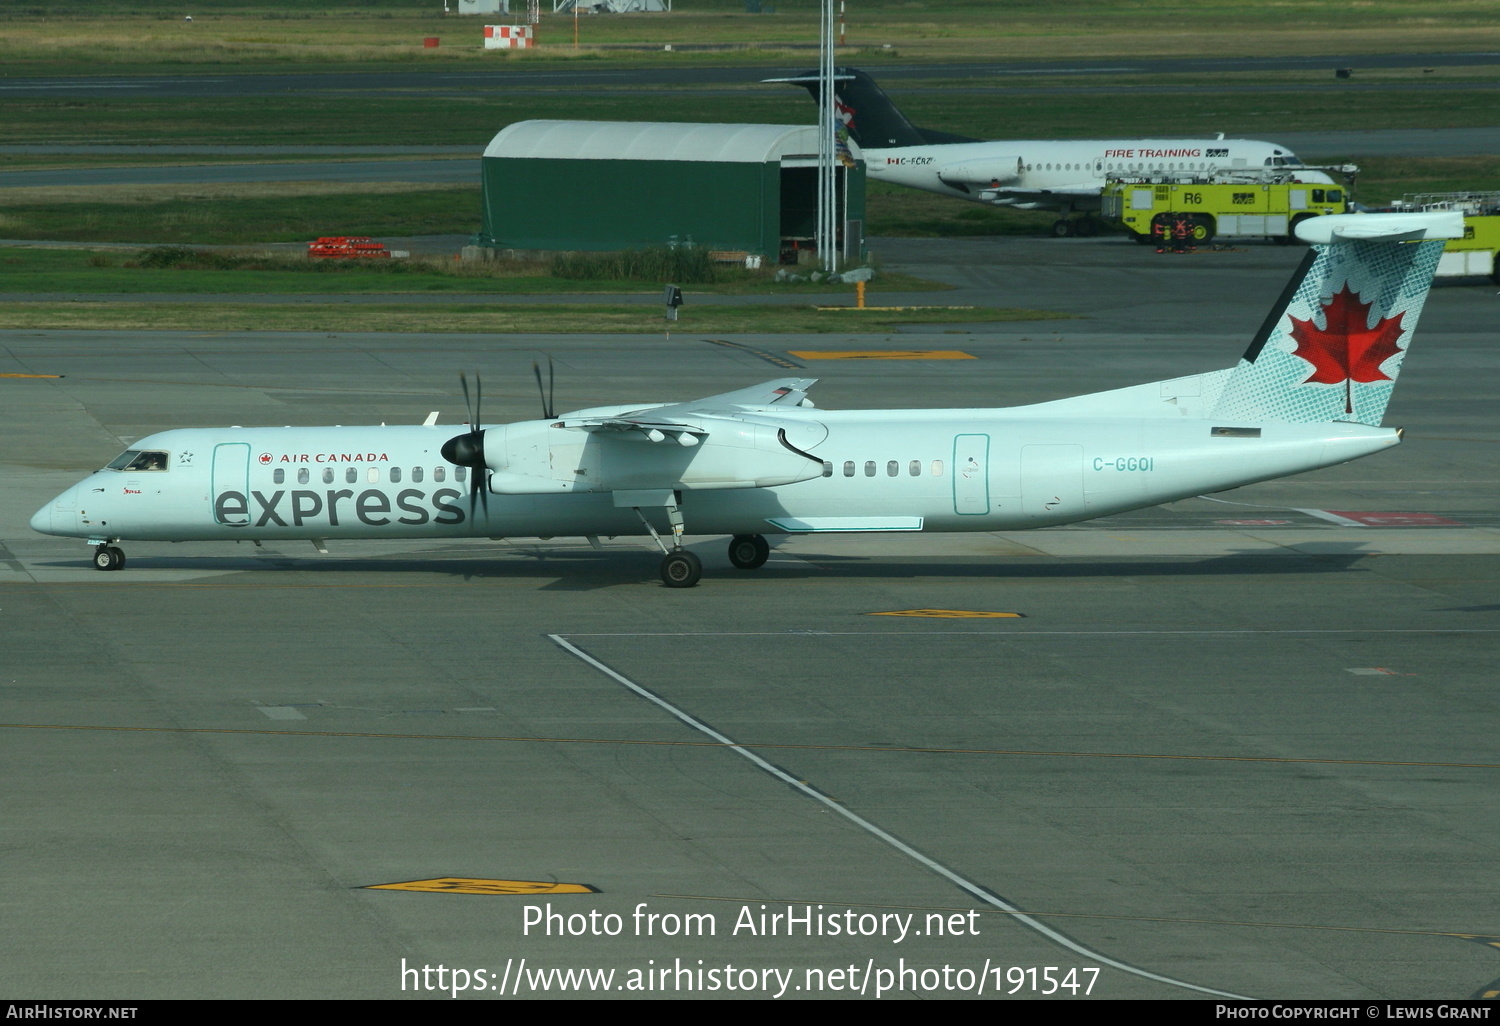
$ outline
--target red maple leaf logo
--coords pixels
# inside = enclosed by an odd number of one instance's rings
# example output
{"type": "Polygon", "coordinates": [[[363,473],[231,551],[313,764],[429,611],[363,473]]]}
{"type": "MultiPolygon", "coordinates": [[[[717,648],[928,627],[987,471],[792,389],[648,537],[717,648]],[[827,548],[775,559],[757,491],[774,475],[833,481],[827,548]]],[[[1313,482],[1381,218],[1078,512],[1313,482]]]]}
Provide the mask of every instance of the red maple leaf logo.
{"type": "Polygon", "coordinates": [[[1381,363],[1400,352],[1397,342],[1403,334],[1404,311],[1393,318],[1383,318],[1373,327],[1367,327],[1372,304],[1363,303],[1347,284],[1322,307],[1326,327],[1321,329],[1311,320],[1292,319],[1291,335],[1298,345],[1293,354],[1312,364],[1314,371],[1303,383],[1346,384],[1346,412],[1352,412],[1351,382],[1367,383],[1392,379],[1380,370],[1381,363]]]}
{"type": "Polygon", "coordinates": [[[1337,384],[1349,380],[1364,383],[1391,379],[1379,369],[1382,363],[1400,351],[1397,343],[1403,333],[1404,312],[1393,318],[1383,318],[1373,328],[1367,327],[1371,304],[1364,303],[1346,286],[1322,306],[1326,328],[1319,329],[1313,321],[1292,318],[1291,334],[1298,344],[1294,354],[1312,364],[1315,369],[1306,382],[1337,384]]]}

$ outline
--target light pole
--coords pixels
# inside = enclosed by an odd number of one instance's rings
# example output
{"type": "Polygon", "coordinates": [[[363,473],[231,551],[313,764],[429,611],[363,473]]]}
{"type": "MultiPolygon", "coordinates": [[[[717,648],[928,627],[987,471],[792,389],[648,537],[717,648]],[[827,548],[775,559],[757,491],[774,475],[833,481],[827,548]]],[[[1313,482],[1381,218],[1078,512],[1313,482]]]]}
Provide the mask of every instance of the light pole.
{"type": "Polygon", "coordinates": [[[820,28],[820,60],[817,230],[814,237],[820,264],[827,273],[835,273],[838,268],[838,225],[839,213],[837,195],[836,109],[834,67],[834,0],[820,0],[821,11],[820,28]]]}

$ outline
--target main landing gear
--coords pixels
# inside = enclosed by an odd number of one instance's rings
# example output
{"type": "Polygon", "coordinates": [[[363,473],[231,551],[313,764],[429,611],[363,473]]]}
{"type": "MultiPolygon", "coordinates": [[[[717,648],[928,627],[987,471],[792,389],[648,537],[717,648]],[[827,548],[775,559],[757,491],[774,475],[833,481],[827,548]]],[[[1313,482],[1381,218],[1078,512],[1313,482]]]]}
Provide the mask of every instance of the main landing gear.
{"type": "Polygon", "coordinates": [[[770,549],[768,542],[761,535],[741,535],[731,538],[728,549],[728,558],[736,568],[747,570],[757,569],[767,562],[770,549]]]}
{"type": "MultiPolygon", "coordinates": [[[[664,491],[616,492],[617,505],[631,505],[654,542],[664,552],[659,574],[663,583],[668,588],[689,588],[698,585],[702,575],[702,563],[698,556],[682,547],[684,524],[677,493],[664,491]],[[673,533],[673,544],[669,547],[645,514],[643,507],[664,509],[673,533]]],[[[728,545],[728,558],[735,567],[749,571],[763,566],[768,561],[770,546],[762,535],[735,535],[728,545]]]]}
{"type": "Polygon", "coordinates": [[[125,563],[125,555],[119,547],[103,542],[96,546],[93,556],[93,562],[96,569],[102,571],[112,571],[121,569],[125,563]]]}
{"type": "Polygon", "coordinates": [[[660,576],[665,586],[672,588],[687,588],[696,586],[702,575],[702,561],[693,553],[684,549],[669,551],[665,556],[660,566],[660,576]]]}
{"type": "Polygon", "coordinates": [[[640,491],[615,494],[618,505],[631,504],[649,534],[665,554],[660,569],[661,580],[667,588],[688,588],[696,586],[702,575],[701,561],[695,554],[684,549],[681,543],[684,529],[684,524],[676,493],[668,491],[640,491]],[[673,534],[673,545],[669,548],[644,513],[642,504],[665,509],[673,534]]]}

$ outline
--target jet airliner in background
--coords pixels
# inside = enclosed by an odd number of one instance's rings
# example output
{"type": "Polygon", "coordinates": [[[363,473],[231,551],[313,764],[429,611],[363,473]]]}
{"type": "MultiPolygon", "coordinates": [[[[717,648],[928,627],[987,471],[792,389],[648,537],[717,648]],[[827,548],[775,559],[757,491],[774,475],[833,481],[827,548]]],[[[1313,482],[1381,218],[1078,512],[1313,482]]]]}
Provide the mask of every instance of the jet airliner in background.
{"type": "MultiPolygon", "coordinates": [[[[867,73],[851,68],[835,69],[836,112],[863,153],[867,174],[874,179],[963,199],[1026,210],[1053,210],[1063,215],[1053,226],[1053,235],[1094,234],[1098,223],[1089,215],[1100,209],[1099,196],[1109,174],[1210,174],[1221,171],[1302,168],[1302,162],[1286,147],[1263,141],[1239,139],[1142,139],[980,141],[958,135],[914,127],[867,73]]],[[[817,101],[821,91],[817,72],[763,81],[805,86],[817,101]]],[[[1332,184],[1334,180],[1319,170],[1295,171],[1297,181],[1332,184]]]]}
{"type": "Polygon", "coordinates": [[[661,579],[671,588],[697,584],[702,564],[681,542],[685,533],[730,535],[729,559],[744,570],[766,563],[768,536],[824,532],[999,531],[1067,524],[1342,463],[1398,444],[1401,432],[1380,425],[1446,238],[1462,237],[1460,213],[1323,215],[1295,229],[1313,247],[1236,367],[1027,406],[990,409],[820,410],[808,399],[811,379],[784,379],[687,403],[632,403],[553,414],[547,401],[543,419],[483,427],[475,401],[467,431],[454,435],[430,418],[421,426],[176,429],[153,434],[46,504],[30,522],[41,533],[89,539],[99,570],[120,570],[124,541],[273,541],[342,538],[432,538],[650,535],[662,549],[661,579]]]}

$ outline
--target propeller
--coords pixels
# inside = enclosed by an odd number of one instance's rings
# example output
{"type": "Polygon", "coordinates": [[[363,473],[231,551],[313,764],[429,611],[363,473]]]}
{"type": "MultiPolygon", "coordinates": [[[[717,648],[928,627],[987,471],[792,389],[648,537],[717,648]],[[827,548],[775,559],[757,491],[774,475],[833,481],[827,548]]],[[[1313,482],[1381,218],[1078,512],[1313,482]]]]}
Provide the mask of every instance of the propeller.
{"type": "Polygon", "coordinates": [[[554,381],[554,368],[552,359],[549,354],[547,383],[544,388],[538,362],[533,361],[533,369],[542,399],[543,415],[544,419],[551,420],[555,415],[553,403],[554,381]]]}
{"type": "Polygon", "coordinates": [[[485,459],[484,440],[485,431],[481,429],[479,416],[482,397],[482,387],[479,375],[476,370],[474,397],[471,404],[467,376],[460,371],[460,379],[464,395],[470,430],[465,434],[454,436],[444,443],[440,450],[443,458],[452,464],[470,468],[469,504],[471,521],[475,511],[477,497],[488,515],[488,490],[485,480],[489,469],[485,459]]]}

